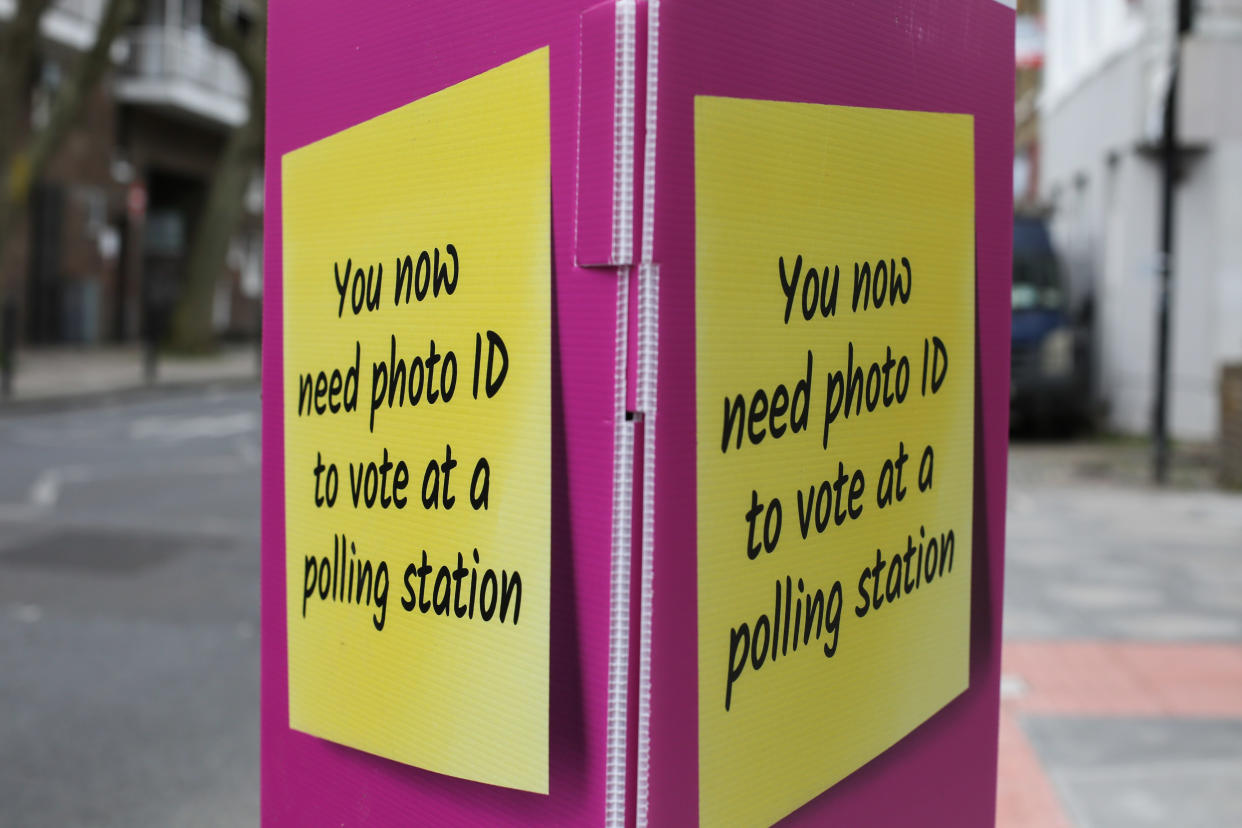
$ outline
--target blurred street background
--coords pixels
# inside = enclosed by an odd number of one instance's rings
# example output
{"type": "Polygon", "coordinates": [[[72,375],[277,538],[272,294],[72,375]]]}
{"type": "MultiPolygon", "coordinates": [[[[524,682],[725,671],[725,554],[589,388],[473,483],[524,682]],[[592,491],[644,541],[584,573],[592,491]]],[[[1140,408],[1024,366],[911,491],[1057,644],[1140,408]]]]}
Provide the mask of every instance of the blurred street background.
{"type": "Polygon", "coordinates": [[[1015,211],[1010,460],[998,824],[1018,826],[1242,826],[1242,438],[1242,85],[1242,2],[1223,0],[1019,0],[1015,55],[1015,211]]]}
{"type": "MultiPolygon", "coordinates": [[[[262,177],[264,4],[258,0],[0,0],[0,826],[205,826],[257,824],[259,751],[259,340],[262,297],[262,177]]],[[[1014,267],[1010,462],[998,824],[1010,826],[1242,826],[1242,0],[1019,0],[1015,54],[1014,267]]]]}
{"type": "Polygon", "coordinates": [[[1214,458],[1200,448],[1183,448],[1173,454],[1172,486],[1158,490],[1150,484],[1150,453],[1145,443],[1125,440],[1055,442],[1015,441],[1010,451],[998,824],[1009,826],[1230,826],[1242,824],[1242,544],[1242,496],[1215,488],[1214,458]]]}
{"type": "Polygon", "coordinates": [[[237,826],[258,824],[259,733],[259,399],[253,383],[95,400],[63,409],[32,408],[0,418],[0,628],[0,826],[237,826]]]}

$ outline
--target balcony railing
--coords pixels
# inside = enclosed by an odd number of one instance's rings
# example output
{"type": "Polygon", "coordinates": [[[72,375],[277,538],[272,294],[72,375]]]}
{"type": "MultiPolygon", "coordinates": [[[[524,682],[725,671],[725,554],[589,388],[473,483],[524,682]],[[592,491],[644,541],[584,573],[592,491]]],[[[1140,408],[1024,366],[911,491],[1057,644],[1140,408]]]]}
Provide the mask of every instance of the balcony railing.
{"type": "Polygon", "coordinates": [[[247,116],[248,81],[235,56],[207,38],[201,30],[154,26],[131,29],[126,36],[128,50],[117,85],[117,97],[130,102],[169,107],[231,126],[239,125],[247,116]]]}

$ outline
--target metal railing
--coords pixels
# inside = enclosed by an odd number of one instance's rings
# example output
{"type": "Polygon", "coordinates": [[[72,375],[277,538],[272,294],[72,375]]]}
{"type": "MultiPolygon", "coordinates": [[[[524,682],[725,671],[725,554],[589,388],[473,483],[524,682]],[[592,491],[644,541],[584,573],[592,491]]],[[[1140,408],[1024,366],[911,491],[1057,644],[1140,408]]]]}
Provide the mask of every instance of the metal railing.
{"type": "MultiPolygon", "coordinates": [[[[234,55],[211,41],[202,30],[173,28],[162,26],[144,26],[129,30],[125,36],[130,48],[123,67],[126,76],[137,79],[179,81],[193,85],[212,93],[243,102],[248,98],[248,84],[244,73],[234,55]]],[[[74,0],[81,3],[89,0],[74,0]]]]}

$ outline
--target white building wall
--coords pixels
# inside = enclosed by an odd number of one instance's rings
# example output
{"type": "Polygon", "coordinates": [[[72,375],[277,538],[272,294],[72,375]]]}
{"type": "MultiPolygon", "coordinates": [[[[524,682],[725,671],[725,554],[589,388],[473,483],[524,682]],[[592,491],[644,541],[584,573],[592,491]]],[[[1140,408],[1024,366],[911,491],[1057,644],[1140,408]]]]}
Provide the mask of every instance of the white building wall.
{"type": "Polygon", "coordinates": [[[1215,311],[1216,349],[1219,360],[1223,362],[1242,362],[1242,139],[1220,143],[1215,151],[1217,191],[1216,220],[1221,231],[1219,254],[1215,269],[1217,284],[1215,311]]]}
{"type": "Polygon", "coordinates": [[[1148,24],[1147,5],[1163,5],[1171,0],[1151,0],[1147,3],[1134,3],[1127,0],[1047,0],[1045,7],[1045,50],[1044,98],[1051,104],[1072,92],[1083,79],[1099,71],[1111,58],[1130,49],[1141,39],[1148,24]]]}
{"type": "Polygon", "coordinates": [[[1097,349],[1103,354],[1098,373],[1097,394],[1109,424],[1117,430],[1133,433],[1145,431],[1151,422],[1154,369],[1157,283],[1155,250],[1159,216],[1158,207],[1159,173],[1151,161],[1131,152],[1115,155],[1116,197],[1106,221],[1107,235],[1101,250],[1101,282],[1098,294],[1095,331],[1097,349]]]}
{"type": "Polygon", "coordinates": [[[1188,162],[1176,191],[1175,257],[1172,294],[1170,373],[1170,430],[1173,434],[1203,439],[1215,437],[1217,421],[1215,377],[1217,372],[1214,298],[1217,287],[1216,269],[1223,240],[1217,214],[1219,155],[1211,151],[1188,162]]]}
{"type": "MultiPolygon", "coordinates": [[[[1158,147],[1173,10],[1172,0],[1050,0],[1047,4],[1047,74],[1041,105],[1043,164],[1040,195],[1052,208],[1052,233],[1069,271],[1073,298],[1094,305],[1095,336],[1094,392],[1109,428],[1139,434],[1150,429],[1154,396],[1156,309],[1161,183],[1158,147]]],[[[1195,54],[1184,76],[1183,108],[1188,137],[1197,142],[1177,188],[1174,287],[1171,324],[1170,429],[1180,439],[1213,439],[1218,431],[1217,384],[1221,362],[1242,357],[1242,133],[1242,78],[1229,70],[1242,64],[1242,1],[1212,0],[1187,51],[1195,54]]]]}

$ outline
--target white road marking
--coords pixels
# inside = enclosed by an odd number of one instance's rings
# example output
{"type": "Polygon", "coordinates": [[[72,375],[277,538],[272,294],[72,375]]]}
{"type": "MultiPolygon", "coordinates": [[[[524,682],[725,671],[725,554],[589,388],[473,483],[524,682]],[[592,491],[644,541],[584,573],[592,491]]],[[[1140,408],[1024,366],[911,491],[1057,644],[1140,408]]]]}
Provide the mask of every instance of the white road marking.
{"type": "Polygon", "coordinates": [[[259,415],[250,411],[242,411],[231,414],[190,417],[152,416],[138,419],[130,424],[129,435],[131,440],[157,440],[165,442],[180,442],[193,439],[230,437],[257,431],[259,424],[259,415]]]}
{"type": "Polygon", "coordinates": [[[43,615],[43,611],[39,606],[31,604],[18,604],[13,607],[11,614],[17,621],[28,624],[36,623],[42,619],[43,615]]]}
{"type": "Polygon", "coordinates": [[[54,507],[58,501],[64,482],[85,482],[88,478],[88,470],[80,466],[69,467],[55,467],[44,470],[36,479],[29,490],[28,501],[31,506],[41,509],[49,509],[54,507]]]}

